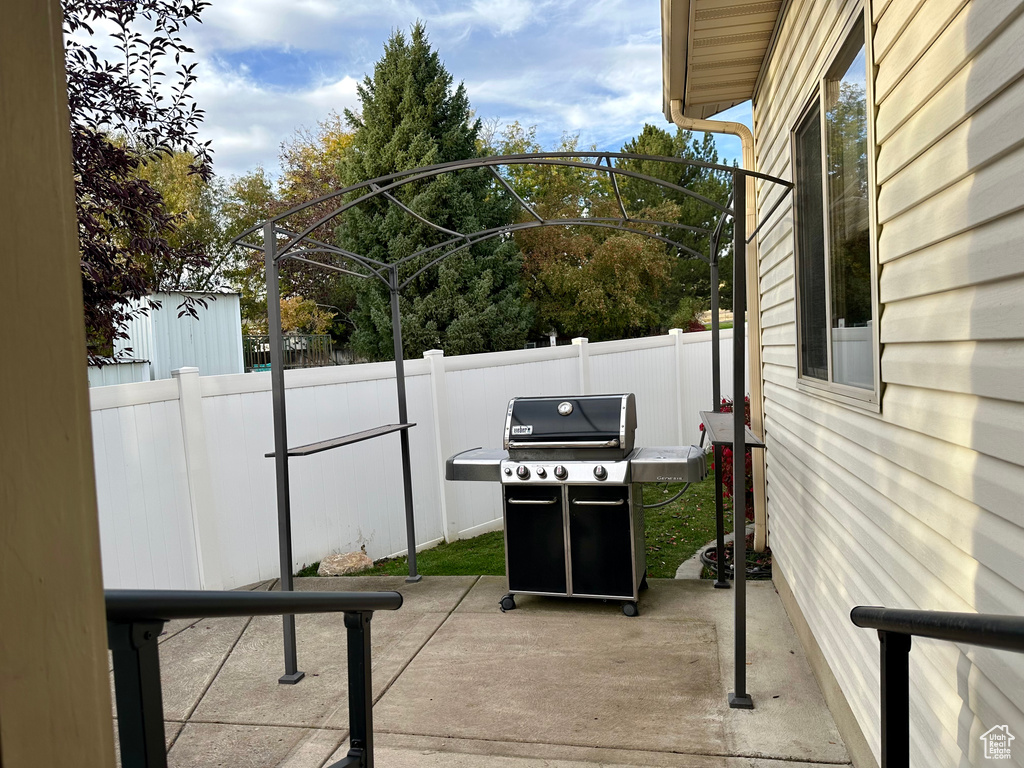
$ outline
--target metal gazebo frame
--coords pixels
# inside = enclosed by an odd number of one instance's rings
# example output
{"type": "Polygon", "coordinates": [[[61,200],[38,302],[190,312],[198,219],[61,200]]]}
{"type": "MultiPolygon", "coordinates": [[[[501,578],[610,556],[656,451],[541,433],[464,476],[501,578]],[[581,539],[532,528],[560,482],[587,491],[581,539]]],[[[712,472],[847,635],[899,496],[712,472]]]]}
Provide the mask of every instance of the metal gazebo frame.
{"type": "MultiPolygon", "coordinates": [[[[628,232],[651,238],[707,263],[710,267],[714,412],[720,412],[719,286],[718,252],[727,216],[733,218],[733,359],[734,405],[730,439],[711,437],[715,456],[717,544],[719,571],[715,587],[729,587],[722,575],[724,556],[724,527],[721,466],[722,446],[731,444],[734,456],[744,457],[747,443],[745,411],[740,398],[745,389],[744,353],[746,293],[745,249],[792,189],[792,182],[750,170],[675,157],[608,152],[551,152],[466,159],[394,173],[338,190],[295,207],[243,232],[234,242],[263,253],[266,278],[274,420],[275,461],[282,591],[293,591],[290,494],[288,458],[302,456],[388,434],[400,432],[410,583],[421,579],[416,566],[416,545],[408,430],[415,425],[408,422],[399,300],[401,292],[416,277],[445,259],[480,242],[527,229],[551,226],[588,226],[628,232]],[[390,291],[399,423],[303,446],[288,449],[280,303],[280,263],[289,259],[364,279],[379,279],[390,291]],[[397,199],[393,192],[410,183],[429,180],[450,172],[487,168],[498,183],[532,220],[465,234],[428,220],[397,199]],[[364,202],[381,196],[411,217],[448,238],[388,264],[311,237],[316,230],[364,202]],[[515,165],[543,165],[578,168],[608,174],[621,216],[544,219],[496,169],[515,165]],[[714,230],[671,222],[631,218],[619,190],[618,176],[637,179],[692,197],[719,212],[714,230]],[[724,206],[680,185],[618,166],[621,160],[696,166],[732,175],[732,195],[724,206]],[[785,187],[783,194],[752,233],[746,234],[746,182],[749,177],[785,187]],[[286,219],[311,207],[338,198],[351,198],[300,231],[286,227],[286,219]],[[643,229],[692,231],[710,237],[708,257],[663,234],[643,229]],[[425,256],[433,257],[402,280],[399,272],[401,267],[425,256]],[[244,239],[262,230],[263,243],[250,243],[244,239]],[[287,239],[280,247],[278,237],[287,239]]],[[[730,707],[749,708],[754,705],[746,690],[745,569],[737,565],[735,569],[735,691],[729,694],[730,707]]],[[[294,616],[283,616],[285,671],[279,683],[298,683],[305,674],[297,666],[294,616]]],[[[745,498],[745,473],[733,471],[734,508],[745,498]]],[[[745,563],[745,535],[735,535],[734,564],[745,563]]],[[[745,529],[746,515],[734,513],[734,525],[745,529]]]]}

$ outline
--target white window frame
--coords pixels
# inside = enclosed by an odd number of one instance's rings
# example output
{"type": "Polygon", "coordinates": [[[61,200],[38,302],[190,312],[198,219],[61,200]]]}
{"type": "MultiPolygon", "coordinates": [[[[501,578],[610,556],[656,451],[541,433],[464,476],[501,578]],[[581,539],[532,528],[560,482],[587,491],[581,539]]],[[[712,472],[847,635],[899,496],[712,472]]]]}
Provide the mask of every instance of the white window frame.
{"type": "Polygon", "coordinates": [[[819,111],[821,141],[822,183],[825,277],[827,381],[803,375],[803,353],[800,284],[800,226],[798,210],[795,199],[793,204],[794,272],[794,291],[796,307],[797,389],[805,392],[873,412],[880,412],[882,399],[880,326],[881,310],[879,302],[878,226],[876,172],[877,147],[875,139],[875,116],[874,84],[876,72],[872,48],[873,28],[867,10],[862,8],[847,20],[814,84],[813,93],[799,114],[790,132],[790,152],[794,178],[796,182],[797,154],[797,132],[816,105],[819,111]],[[833,382],[833,359],[831,308],[831,266],[828,212],[827,165],[827,133],[824,98],[827,80],[841,54],[846,51],[858,23],[862,23],[864,36],[868,158],[870,279],[872,311],[871,335],[874,385],[871,389],[833,382]]]}

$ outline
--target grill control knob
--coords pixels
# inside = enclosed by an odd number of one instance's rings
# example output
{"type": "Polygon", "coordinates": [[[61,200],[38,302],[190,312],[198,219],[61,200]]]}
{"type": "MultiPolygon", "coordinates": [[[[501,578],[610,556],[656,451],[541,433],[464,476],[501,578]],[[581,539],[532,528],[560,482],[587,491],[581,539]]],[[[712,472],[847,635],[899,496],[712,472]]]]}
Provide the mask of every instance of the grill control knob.
{"type": "Polygon", "coordinates": [[[524,465],[520,465],[516,470],[517,477],[522,480],[527,480],[530,476],[530,471],[528,467],[524,465]]]}
{"type": "Polygon", "coordinates": [[[547,475],[546,469],[543,467],[539,467],[536,469],[536,473],[539,478],[545,478],[547,475]]]}
{"type": "Polygon", "coordinates": [[[607,470],[601,465],[599,465],[594,468],[593,473],[596,479],[601,480],[606,479],[607,475],[607,470]]]}
{"type": "Polygon", "coordinates": [[[567,476],[567,471],[565,467],[561,465],[557,465],[554,469],[554,473],[555,477],[559,480],[565,480],[567,476]]]}

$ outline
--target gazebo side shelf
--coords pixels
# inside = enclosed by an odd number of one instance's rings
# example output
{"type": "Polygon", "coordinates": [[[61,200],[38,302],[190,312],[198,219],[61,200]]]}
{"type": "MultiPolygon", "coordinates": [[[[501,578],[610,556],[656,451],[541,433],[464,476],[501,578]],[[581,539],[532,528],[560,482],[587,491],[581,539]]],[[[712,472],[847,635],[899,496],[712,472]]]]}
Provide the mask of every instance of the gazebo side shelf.
{"type": "MultiPolygon", "coordinates": [[[[713,446],[733,446],[733,413],[725,412],[700,411],[699,415],[705,428],[708,438],[713,446]]],[[[749,427],[745,427],[745,445],[749,448],[766,448],[765,443],[755,436],[749,427]]]]}
{"type": "MultiPolygon", "coordinates": [[[[291,448],[287,452],[286,456],[305,456],[339,447],[356,443],[388,434],[408,429],[416,425],[416,423],[402,423],[385,425],[339,437],[291,448]]],[[[275,452],[265,453],[266,458],[275,457],[275,452]]]]}

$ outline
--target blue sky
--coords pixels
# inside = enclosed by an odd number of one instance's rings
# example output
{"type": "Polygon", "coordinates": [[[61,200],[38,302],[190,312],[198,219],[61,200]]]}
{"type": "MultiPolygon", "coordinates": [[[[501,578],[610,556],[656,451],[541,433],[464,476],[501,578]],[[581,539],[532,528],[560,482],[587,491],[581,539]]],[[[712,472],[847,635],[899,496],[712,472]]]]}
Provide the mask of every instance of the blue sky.
{"type": "MultiPolygon", "coordinates": [[[[261,164],[270,174],[277,174],[279,145],[301,127],[312,127],[331,112],[358,107],[356,84],[371,71],[393,29],[407,30],[417,20],[424,21],[431,42],[456,82],[463,81],[478,117],[504,125],[516,120],[527,126],[536,125],[539,141],[550,149],[564,132],[579,133],[581,145],[616,151],[648,122],[670,129],[661,111],[660,13],[658,0],[309,0],[216,0],[203,13],[203,24],[185,29],[183,36],[196,50],[198,82],[192,91],[206,116],[201,135],[213,142],[216,172],[222,175],[241,174],[261,164]]],[[[739,155],[738,140],[718,137],[719,152],[727,161],[739,155]]],[[[722,117],[751,123],[749,105],[732,109],[722,117]]]]}

